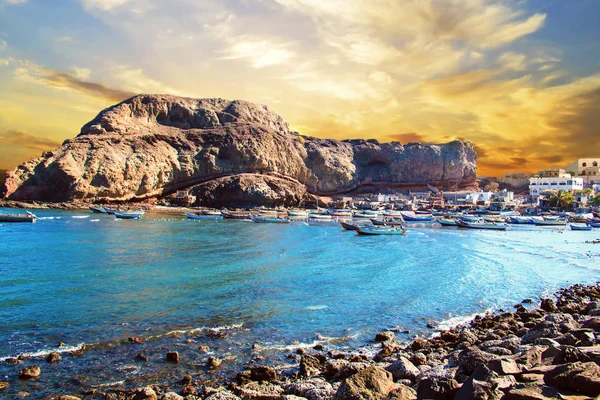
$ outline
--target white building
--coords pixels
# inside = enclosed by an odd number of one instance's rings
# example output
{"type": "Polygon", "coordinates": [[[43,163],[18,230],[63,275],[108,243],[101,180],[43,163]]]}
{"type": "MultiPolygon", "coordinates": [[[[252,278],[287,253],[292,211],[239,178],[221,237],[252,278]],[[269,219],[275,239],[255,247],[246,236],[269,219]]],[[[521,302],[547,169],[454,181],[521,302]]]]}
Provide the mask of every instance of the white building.
{"type": "Polygon", "coordinates": [[[600,158],[582,158],[574,161],[565,167],[565,170],[572,175],[583,178],[585,184],[594,184],[600,183],[600,158]]]}
{"type": "Polygon", "coordinates": [[[571,177],[571,174],[560,174],[560,176],[550,177],[533,177],[529,179],[529,187],[531,197],[538,197],[541,193],[553,190],[562,190],[572,192],[579,190],[583,190],[584,186],[584,182],[582,178],[571,177]]]}

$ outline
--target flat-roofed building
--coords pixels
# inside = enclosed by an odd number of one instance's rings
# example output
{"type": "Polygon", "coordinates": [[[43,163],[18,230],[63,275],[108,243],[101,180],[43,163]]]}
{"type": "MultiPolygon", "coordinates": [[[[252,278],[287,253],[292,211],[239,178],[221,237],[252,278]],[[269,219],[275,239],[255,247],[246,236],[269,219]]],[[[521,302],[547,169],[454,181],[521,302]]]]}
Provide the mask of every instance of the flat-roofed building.
{"type": "Polygon", "coordinates": [[[583,178],[585,184],[592,185],[590,184],[600,183],[600,158],[580,158],[567,165],[565,168],[566,171],[572,175],[583,178]]]}
{"type": "Polygon", "coordinates": [[[562,190],[572,192],[583,190],[584,186],[583,178],[573,177],[569,174],[563,174],[563,176],[547,177],[533,177],[529,179],[529,185],[530,195],[533,197],[538,197],[545,192],[555,190],[562,190]]]}

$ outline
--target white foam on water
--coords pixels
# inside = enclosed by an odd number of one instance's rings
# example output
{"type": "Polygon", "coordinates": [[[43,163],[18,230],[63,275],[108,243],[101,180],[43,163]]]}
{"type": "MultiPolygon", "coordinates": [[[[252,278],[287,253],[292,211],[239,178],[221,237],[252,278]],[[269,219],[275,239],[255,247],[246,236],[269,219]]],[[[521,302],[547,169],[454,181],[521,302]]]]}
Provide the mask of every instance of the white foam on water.
{"type": "Polygon", "coordinates": [[[120,386],[124,384],[125,382],[125,380],[121,380],[121,381],[108,382],[106,383],[93,386],[94,387],[107,387],[120,386]]]}
{"type": "Polygon", "coordinates": [[[27,352],[19,354],[16,356],[4,356],[0,357],[0,362],[3,362],[10,358],[32,358],[45,357],[54,352],[61,353],[68,353],[82,350],[86,347],[86,343],[82,343],[72,346],[63,346],[55,348],[49,349],[43,349],[31,352],[27,352]]]}
{"type": "Polygon", "coordinates": [[[440,322],[437,325],[436,330],[441,331],[451,329],[459,325],[464,325],[470,322],[478,315],[483,315],[491,313],[496,309],[493,308],[488,308],[483,311],[464,316],[452,316],[440,322]]]}
{"type": "Polygon", "coordinates": [[[94,220],[90,220],[90,222],[97,222],[101,220],[98,219],[92,219],[94,220]]]}
{"type": "Polygon", "coordinates": [[[48,216],[46,217],[37,217],[37,219],[42,220],[51,220],[60,218],[61,217],[48,216]]]}
{"type": "Polygon", "coordinates": [[[310,305],[312,306],[308,306],[304,309],[309,310],[319,310],[328,308],[328,306],[326,305],[310,305]]]}
{"type": "Polygon", "coordinates": [[[153,335],[148,337],[148,339],[158,339],[173,336],[183,335],[190,334],[196,334],[206,332],[218,332],[224,330],[241,330],[243,327],[243,323],[241,324],[236,324],[228,325],[213,327],[208,327],[204,326],[190,329],[182,330],[175,330],[169,331],[163,334],[153,335]]]}
{"type": "Polygon", "coordinates": [[[82,219],[89,218],[89,215],[74,215],[76,216],[72,216],[71,218],[76,219],[82,219]]]}

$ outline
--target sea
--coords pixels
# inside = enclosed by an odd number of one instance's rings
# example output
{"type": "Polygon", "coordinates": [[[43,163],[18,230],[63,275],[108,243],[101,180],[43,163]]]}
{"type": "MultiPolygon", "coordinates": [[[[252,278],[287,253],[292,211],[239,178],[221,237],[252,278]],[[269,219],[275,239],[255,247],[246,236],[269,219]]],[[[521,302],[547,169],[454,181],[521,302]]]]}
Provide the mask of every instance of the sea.
{"type": "Polygon", "coordinates": [[[30,398],[43,398],[57,393],[70,394],[143,386],[154,382],[177,388],[182,377],[188,374],[209,385],[234,380],[236,373],[253,365],[276,364],[292,372],[298,365],[298,349],[313,351],[316,344],[333,353],[353,351],[371,355],[377,351],[373,336],[383,330],[394,330],[399,341],[409,342],[417,336],[428,337],[442,329],[463,323],[477,314],[510,309],[525,298],[536,301],[574,283],[593,284],[600,280],[600,245],[590,242],[600,238],[600,230],[588,232],[552,227],[512,226],[506,231],[482,231],[442,228],[435,224],[408,223],[407,236],[363,236],[342,229],[338,222],[293,221],[289,224],[265,224],[226,220],[189,220],[179,215],[147,214],[140,220],[119,220],[110,215],[79,211],[36,210],[37,223],[0,224],[0,381],[9,384],[0,390],[0,398],[11,398],[19,392],[30,392],[30,398]],[[35,364],[41,367],[41,377],[27,381],[18,380],[19,369],[35,364]],[[44,360],[50,352],[59,352],[63,359],[55,365],[44,360]],[[178,351],[180,363],[166,362],[166,352],[178,351]],[[216,370],[207,366],[208,357],[215,357],[223,362],[216,370]],[[11,358],[19,358],[19,364],[8,363],[11,358]],[[137,358],[142,353],[148,361],[137,358]]]}

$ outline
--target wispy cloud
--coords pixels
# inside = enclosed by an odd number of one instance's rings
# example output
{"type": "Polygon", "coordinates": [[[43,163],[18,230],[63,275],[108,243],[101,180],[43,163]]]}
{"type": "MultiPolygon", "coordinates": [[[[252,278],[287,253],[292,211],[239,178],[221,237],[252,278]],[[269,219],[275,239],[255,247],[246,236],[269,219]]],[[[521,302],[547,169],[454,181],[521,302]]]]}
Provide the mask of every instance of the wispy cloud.
{"type": "Polygon", "coordinates": [[[31,134],[23,131],[15,130],[6,131],[0,132],[0,144],[7,145],[17,145],[31,150],[42,151],[47,151],[58,147],[62,144],[55,140],[31,134]]]}
{"type": "Polygon", "coordinates": [[[232,41],[231,46],[222,52],[226,54],[221,59],[230,60],[235,60],[244,59],[249,61],[254,68],[261,68],[285,63],[297,56],[290,48],[290,43],[278,43],[271,40],[248,37],[239,37],[232,41]]]}

